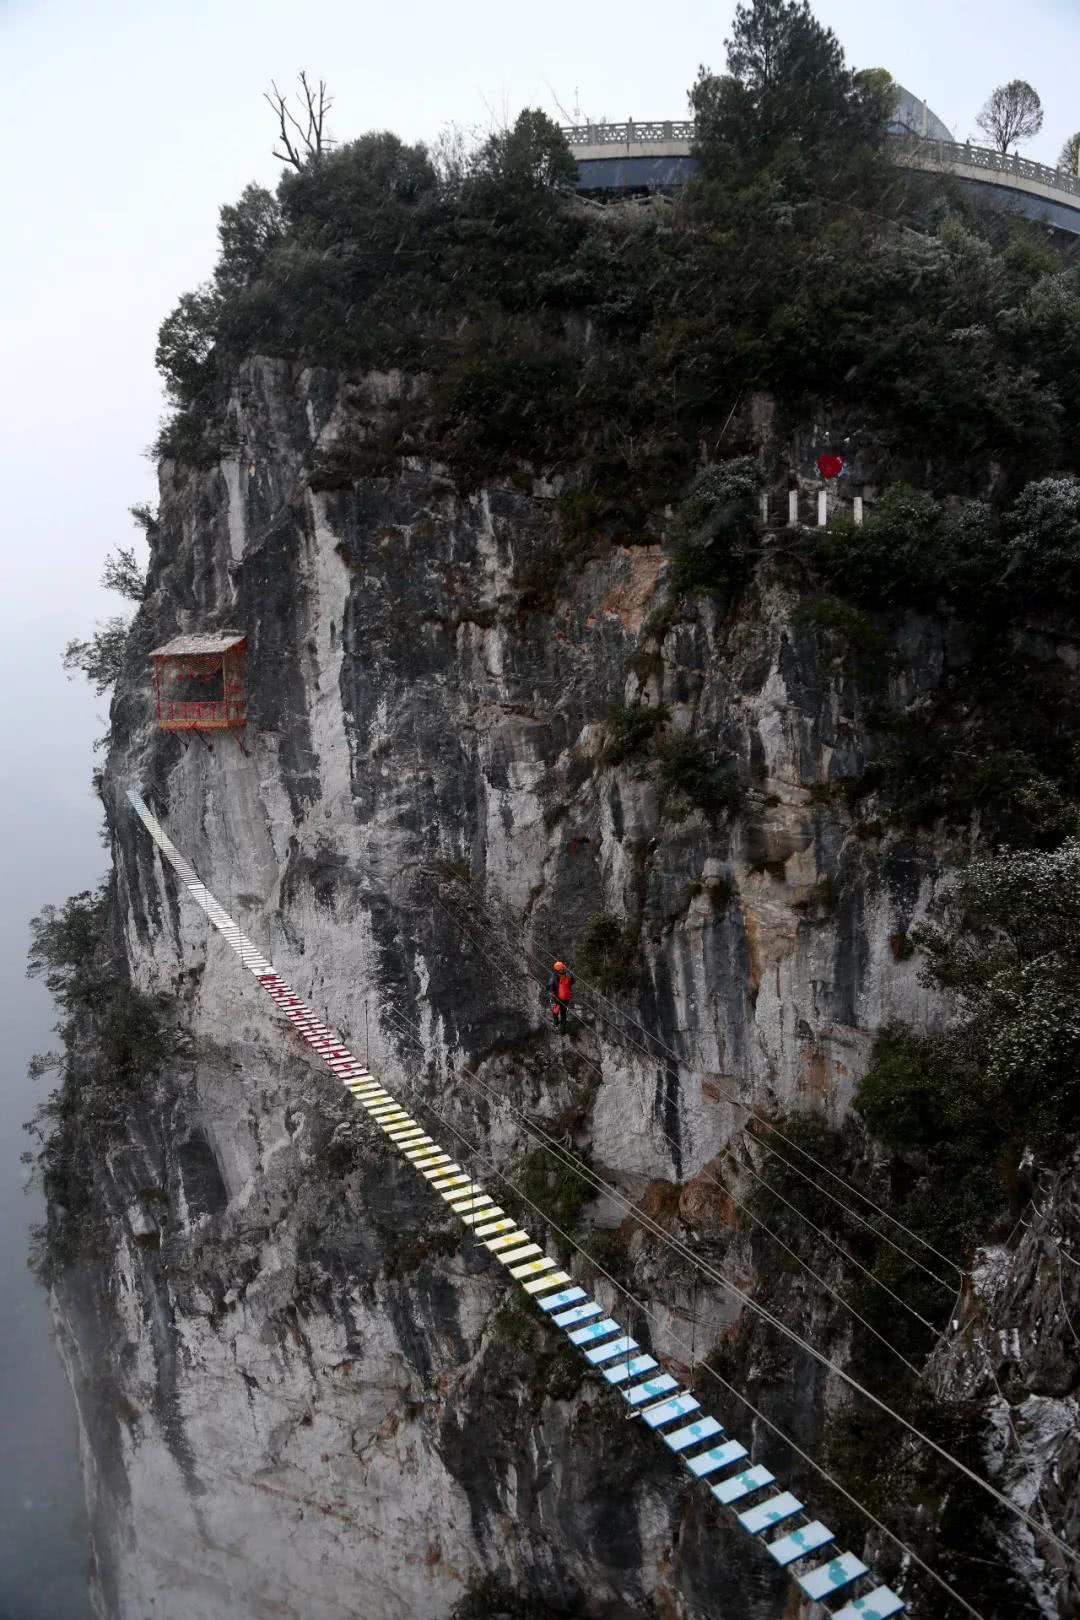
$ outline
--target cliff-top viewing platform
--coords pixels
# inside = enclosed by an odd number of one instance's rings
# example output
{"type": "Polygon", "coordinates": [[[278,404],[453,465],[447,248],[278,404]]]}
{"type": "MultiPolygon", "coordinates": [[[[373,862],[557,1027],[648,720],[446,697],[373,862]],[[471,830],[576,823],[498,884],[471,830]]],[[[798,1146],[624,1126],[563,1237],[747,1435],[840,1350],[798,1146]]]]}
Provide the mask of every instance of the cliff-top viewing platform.
{"type": "MultiPolygon", "coordinates": [[[[896,161],[907,168],[948,173],[989,203],[1015,209],[1030,218],[1042,220],[1074,236],[1080,236],[1080,177],[1017,155],[1003,154],[989,147],[926,136],[907,130],[890,137],[896,161]]],[[[563,131],[577,159],[581,190],[671,190],[685,183],[695,171],[693,121],[632,121],[564,126],[563,131]]]]}

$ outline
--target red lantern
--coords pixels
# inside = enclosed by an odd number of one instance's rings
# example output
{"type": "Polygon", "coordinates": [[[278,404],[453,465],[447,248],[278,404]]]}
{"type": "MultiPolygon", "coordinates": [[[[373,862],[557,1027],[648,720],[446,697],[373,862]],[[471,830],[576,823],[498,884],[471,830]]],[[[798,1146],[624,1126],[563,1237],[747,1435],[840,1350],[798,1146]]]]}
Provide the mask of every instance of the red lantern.
{"type": "Polygon", "coordinates": [[[845,466],[844,457],[831,453],[824,453],[818,457],[817,465],[822,478],[828,481],[839,476],[845,466]]]}

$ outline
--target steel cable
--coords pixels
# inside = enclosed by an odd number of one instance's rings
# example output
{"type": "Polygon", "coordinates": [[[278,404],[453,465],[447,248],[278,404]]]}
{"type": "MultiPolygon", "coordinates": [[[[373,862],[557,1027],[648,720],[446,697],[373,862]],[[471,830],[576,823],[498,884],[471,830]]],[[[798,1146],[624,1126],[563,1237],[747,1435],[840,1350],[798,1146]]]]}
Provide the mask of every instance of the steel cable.
{"type": "MultiPolygon", "coordinates": [[[[414,1105],[427,1111],[464,1145],[475,1161],[483,1165],[576,1252],[620,1294],[638,1310],[643,1318],[662,1330],[681,1350],[690,1350],[688,1343],[660,1320],[659,1315],[592,1257],[580,1241],[564,1230],[497,1165],[492,1155],[474,1142],[433,1103],[421,1089],[418,1081],[402,1073],[405,1088],[416,1098],[414,1105]]],[[[696,1362],[757,1419],[847,1502],[947,1595],[975,1620],[984,1620],[983,1616],[912,1548],[869,1509],[819,1462],[801,1447],[773,1420],[735,1386],[705,1357],[696,1362]]],[[[411,1039],[421,1040],[418,1028],[388,1004],[383,1010],[389,1012],[411,1039]]]]}
{"type": "MultiPolygon", "coordinates": [[[[815,1223],[801,1210],[782,1194],[750,1165],[743,1165],[746,1170],[820,1238],[865,1275],[874,1285],[878,1287],[903,1309],[936,1335],[940,1330],[905,1300],[837,1241],[815,1223]]],[[[446,914],[475,944],[479,943],[476,938],[451,912],[438,897],[434,896],[436,903],[440,905],[446,914]]],[[[730,1195],[729,1189],[709,1172],[704,1166],[699,1173],[720,1190],[730,1195]]],[[[679,1145],[665,1128],[658,1122],[654,1122],[658,1133],[674,1148],[678,1151],[679,1145]]],[[[764,1148],[767,1153],[772,1152],[758,1137],[746,1133],[754,1144],[764,1148]]],[[[603,1077],[603,1071],[600,1065],[586,1056],[584,1060],[603,1077]]],[[[504,944],[503,951],[508,960],[513,960],[510,952],[504,944]]],[[[789,1163],[783,1155],[772,1154],[784,1164],[789,1163]]],[[[522,970],[515,965],[515,972],[522,976],[522,970]]],[[[575,1017],[582,1022],[580,1014],[575,1013],[575,1017]]],[[[884,1236],[874,1229],[870,1228],[878,1236],[884,1236]]],[[[759,1217],[751,1216],[763,1225],[759,1217]]],[[[731,1152],[730,1144],[725,1150],[731,1152]]],[[[810,1269],[807,1262],[802,1263],[810,1269]]],[[[855,1307],[848,1306],[853,1312],[855,1307]]],[[[950,1286],[950,1295],[954,1292],[950,1286]]],[[[856,1219],[862,1220],[856,1215],[856,1219]]]]}
{"type": "MultiPolygon", "coordinates": [[[[669,1234],[651,1217],[631,1204],[619,1190],[563,1151],[545,1133],[536,1132],[545,1138],[544,1146],[562,1165],[628,1210],[635,1220],[681,1258],[690,1262],[761,1318],[886,1415],[890,1417],[915,1438],[1040,1536],[1049,1540],[1072,1562],[1080,1566],[1080,1555],[1008,1497],[940,1445],[829,1357],[804,1338],[717,1269],[705,1262],[683,1243],[669,1234]]],[[[513,1108],[507,1099],[503,1099],[466,1065],[458,1063],[459,1068],[498,1102],[513,1108]]],[[[408,1020],[388,1003],[384,1009],[408,1028],[408,1020]]],[[[419,1039],[419,1027],[414,1025],[413,1031],[419,1039]]]]}
{"type": "MultiPolygon", "coordinates": [[[[966,1275],[962,1268],[868,1196],[831,1170],[806,1149],[789,1138],[772,1123],[734,1093],[717,1086],[721,1093],[732,1105],[744,1111],[758,1124],[810,1162],[821,1172],[860,1200],[960,1275],[966,1275]]],[[[690,1067],[673,1048],[614,1003],[583,978],[581,984],[595,1001],[612,1008],[616,1015],[630,1023],[659,1048],[659,1052],[650,1051],[640,1041],[620,1030],[619,1037],[653,1063],[662,1053],[683,1068],[690,1067]]],[[[945,1281],[824,1188],[816,1187],[818,1191],[839,1205],[853,1218],[865,1226],[951,1293],[955,1285],[945,1281]]],[[[810,1180],[803,1171],[756,1137],[752,1138],[805,1179],[810,1180]]],[[[544,959],[525,945],[510,947],[503,941],[504,949],[520,949],[522,955],[537,964],[544,959]]],[[[598,1016],[610,1027],[618,1028],[614,1017],[605,1014],[598,1009],[598,1016]]],[[[488,931],[499,936],[498,924],[489,921],[488,931]]],[[[478,907],[487,913],[488,909],[474,894],[478,907]]],[[[440,897],[435,895],[436,902],[442,904],[440,897]]]]}

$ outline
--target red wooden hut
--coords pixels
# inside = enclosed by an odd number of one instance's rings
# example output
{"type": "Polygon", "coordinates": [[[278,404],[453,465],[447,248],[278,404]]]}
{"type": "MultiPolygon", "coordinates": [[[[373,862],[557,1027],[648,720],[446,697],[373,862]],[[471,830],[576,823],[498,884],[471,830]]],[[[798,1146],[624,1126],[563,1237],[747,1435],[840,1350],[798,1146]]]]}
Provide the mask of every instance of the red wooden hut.
{"type": "Polygon", "coordinates": [[[238,632],[225,630],[211,633],[181,635],[150,652],[154,664],[157,717],[160,728],[170,730],[221,729],[242,728],[246,722],[246,704],[243,680],[243,659],[247,639],[238,632]]]}

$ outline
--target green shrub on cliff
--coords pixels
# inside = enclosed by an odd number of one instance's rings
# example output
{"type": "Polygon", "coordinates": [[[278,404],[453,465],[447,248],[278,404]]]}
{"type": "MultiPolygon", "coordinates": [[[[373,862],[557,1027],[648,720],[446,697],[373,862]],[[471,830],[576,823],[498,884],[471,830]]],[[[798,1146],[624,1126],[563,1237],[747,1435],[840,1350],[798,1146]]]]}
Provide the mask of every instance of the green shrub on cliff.
{"type": "Polygon", "coordinates": [[[589,918],[573,959],[577,974],[605,994],[632,989],[637,980],[640,964],[639,942],[637,930],[608,913],[598,912],[589,918]]]}
{"type": "Polygon", "coordinates": [[[31,941],[27,959],[27,976],[42,978],[49,993],[62,1009],[70,1011],[92,985],[88,968],[100,943],[101,930],[107,901],[104,888],[95,892],[83,891],[72,896],[61,907],[46,905],[30,924],[31,941]]]}
{"type": "MultiPolygon", "coordinates": [[[[529,1204],[541,1208],[554,1225],[571,1236],[575,1232],[581,1212],[596,1194],[589,1184],[570,1164],[554,1159],[544,1148],[528,1153],[519,1164],[515,1178],[518,1191],[529,1204]]],[[[535,1212],[526,1210],[524,1221],[536,1220],[535,1212]]],[[[587,1168],[587,1157],[581,1161],[583,1168],[587,1168]]]]}
{"type": "Polygon", "coordinates": [[[858,796],[874,790],[894,823],[911,831],[943,821],[954,830],[977,830],[986,842],[1051,848],[1080,830],[1080,676],[1057,661],[1036,661],[1002,647],[1002,628],[990,621],[979,635],[966,670],[955,672],[941,688],[904,711],[881,707],[872,719],[878,741],[871,765],[853,791],[858,796]]]}
{"type": "Polygon", "coordinates": [[[1003,1203],[1013,1168],[1027,1147],[1054,1158],[1080,1128],[1080,838],[1070,838],[1054,852],[1008,851],[973,861],[939,903],[940,922],[914,930],[912,937],[925,956],[924,981],[953,998],[957,1017],[944,1033],[928,1037],[891,1029],[878,1036],[872,1066],[858,1088],[855,1104],[871,1132],[897,1152],[968,1176],[986,1168],[996,1180],[996,1195],[1003,1203]]]}
{"type": "Polygon", "coordinates": [[[680,819],[692,809],[699,809],[710,815],[737,814],[745,802],[746,790],[732,765],[722,759],[717,750],[695,735],[680,733],[665,740],[658,748],[664,814],[674,819],[680,819]]]}
{"type": "Polygon", "coordinates": [[[91,1194],[107,1152],[124,1139],[137,1093],[169,1060],[188,1051],[188,1037],[177,1025],[168,997],[148,995],[130,984],[119,970],[102,932],[108,909],[106,891],[77,893],[61,907],[47,906],[32,922],[27,975],[42,978],[61,1011],[62,1054],[45,1054],[31,1060],[32,1077],[59,1071],[60,1082],[25,1127],[36,1141],[36,1148],[24,1156],[39,1175],[48,1204],[47,1223],[32,1233],[31,1263],[43,1283],[52,1283],[72,1260],[92,1246],[99,1207],[91,1194]]]}
{"type": "Polygon", "coordinates": [[[671,574],[671,586],[676,593],[729,589],[745,572],[756,542],[756,496],[761,487],[761,475],[752,457],[744,456],[707,467],[696,477],[680,509],[676,525],[677,542],[671,574]]]}
{"type": "Polygon", "coordinates": [[[882,671],[890,669],[895,661],[891,639],[879,624],[864,611],[839,597],[830,595],[814,595],[801,598],[792,615],[793,623],[812,627],[816,633],[820,649],[828,665],[837,669],[850,656],[874,661],[882,671]]]}
{"type": "Polygon", "coordinates": [[[988,575],[1000,570],[1000,561],[991,553],[991,514],[982,503],[971,502],[948,505],[929,493],[901,484],[888,488],[864,525],[858,529],[848,520],[839,520],[815,538],[814,562],[825,580],[835,592],[872,607],[917,606],[933,609],[941,599],[986,587],[988,575]]]}
{"type": "Polygon", "coordinates": [[[487,480],[510,473],[525,460],[543,468],[571,453],[567,410],[576,386],[576,366],[566,345],[545,340],[509,322],[487,323],[462,333],[454,360],[434,378],[428,404],[429,428],[464,488],[472,489],[487,480]]]}
{"type": "MultiPolygon", "coordinates": [[[[800,5],[761,0],[735,23],[726,76],[703,74],[697,85],[703,174],[665,210],[587,209],[572,196],[573,155],[547,115],[527,109],[510,128],[448,164],[386,132],[369,133],[282,177],[275,196],[255,186],[222,211],[220,261],[208,286],[185,296],[163,324],[158,358],[178,415],[165,431],[166,447],[196,457],[219,448],[237,363],[254,352],[337,369],[403,367],[429,384],[431,400],[399,423],[400,447],[446,460],[463,483],[504,474],[510,460],[569,477],[632,537],[662,534],[664,507],[678,505],[697,468],[745,448],[745,402],[751,390],[767,389],[789,415],[816,397],[856,411],[881,468],[897,477],[953,466],[959,485],[980,486],[993,459],[1013,487],[1076,465],[1068,414],[1080,405],[1080,280],[1034,229],[968,211],[932,177],[901,172],[881,152],[884,87],[849,73],[836,40],[800,5]],[[790,70],[806,91],[796,103],[778,87],[790,70]],[[513,379],[516,359],[530,375],[524,390],[513,379]],[[501,442],[492,461],[481,457],[486,438],[501,442]]],[[[725,578],[724,544],[683,539],[687,589],[714,588],[725,578]]],[[[911,553],[915,567],[935,566],[932,546],[911,553]]]]}
{"type": "Polygon", "coordinates": [[[874,608],[914,607],[930,611],[947,604],[963,617],[977,620],[988,612],[996,618],[1011,618],[1019,607],[1026,611],[1073,606],[1080,598],[1080,478],[1071,475],[1032,480],[1009,506],[996,509],[984,501],[939,500],[927,491],[900,484],[888,488],[863,525],[857,528],[849,519],[840,519],[812,537],[811,563],[818,575],[839,595],[874,608]]]}
{"type": "Polygon", "coordinates": [[[604,753],[605,764],[620,765],[629,759],[645,756],[659,729],[668,721],[669,712],[665,705],[630,704],[614,703],[608,709],[608,741],[604,753]]]}
{"type": "Polygon", "coordinates": [[[130,628],[126,620],[115,616],[97,627],[89,639],[71,638],[65,647],[62,659],[63,668],[69,675],[82,674],[94,687],[96,692],[101,695],[115,685],[121,672],[130,628]]]}
{"type": "Polygon", "coordinates": [[[1042,479],[1028,484],[1009,512],[1006,530],[1006,551],[1002,582],[1003,590],[1019,592],[1029,604],[1064,605],[1074,609],[1080,599],[1080,478],[1071,476],[1042,479]]]}
{"type": "Polygon", "coordinates": [[[472,182],[487,184],[503,197],[511,193],[544,194],[562,187],[575,186],[577,177],[577,165],[561,129],[546,113],[539,109],[525,109],[510,126],[492,133],[483,144],[471,171],[472,182]]]}

